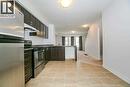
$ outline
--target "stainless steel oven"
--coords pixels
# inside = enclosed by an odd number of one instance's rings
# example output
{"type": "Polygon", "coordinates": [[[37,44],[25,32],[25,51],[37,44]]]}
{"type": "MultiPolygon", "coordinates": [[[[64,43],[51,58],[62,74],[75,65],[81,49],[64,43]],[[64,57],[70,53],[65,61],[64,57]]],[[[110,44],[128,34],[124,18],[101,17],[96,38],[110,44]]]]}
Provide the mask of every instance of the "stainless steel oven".
{"type": "Polygon", "coordinates": [[[39,49],[40,48],[35,48],[34,51],[34,62],[35,68],[38,67],[42,62],[43,64],[44,59],[43,58],[43,50],[39,49]]]}
{"type": "Polygon", "coordinates": [[[36,77],[43,69],[45,65],[45,53],[43,52],[45,52],[43,48],[37,47],[35,47],[34,50],[34,77],[36,77]]]}

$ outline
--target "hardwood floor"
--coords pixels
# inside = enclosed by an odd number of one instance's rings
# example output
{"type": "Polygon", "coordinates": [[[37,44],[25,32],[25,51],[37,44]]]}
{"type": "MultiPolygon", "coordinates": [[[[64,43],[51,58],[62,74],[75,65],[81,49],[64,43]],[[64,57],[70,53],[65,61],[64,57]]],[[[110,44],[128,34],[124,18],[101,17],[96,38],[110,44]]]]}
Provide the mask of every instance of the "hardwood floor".
{"type": "Polygon", "coordinates": [[[45,68],[37,77],[37,78],[30,80],[26,85],[26,87],[130,87],[130,85],[125,82],[114,75],[110,72],[105,69],[101,66],[101,61],[99,61],[87,56],[85,56],[83,52],[79,52],[78,55],[78,60],[76,63],[74,60],[58,61],[51,61],[47,64],[45,68]]]}

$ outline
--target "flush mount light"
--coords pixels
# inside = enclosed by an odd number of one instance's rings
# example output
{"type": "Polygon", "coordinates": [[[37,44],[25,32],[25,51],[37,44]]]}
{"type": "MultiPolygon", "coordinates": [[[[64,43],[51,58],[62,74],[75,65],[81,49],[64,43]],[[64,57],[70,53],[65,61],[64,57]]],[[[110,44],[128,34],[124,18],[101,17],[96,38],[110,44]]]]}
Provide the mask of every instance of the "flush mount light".
{"type": "Polygon", "coordinates": [[[87,24],[82,25],[83,28],[86,28],[90,26],[87,24]]]}
{"type": "Polygon", "coordinates": [[[60,3],[62,7],[66,8],[70,6],[72,2],[72,0],[59,0],[60,3]]]}
{"type": "Polygon", "coordinates": [[[77,31],[72,31],[70,32],[74,34],[76,32],[77,31]]]}

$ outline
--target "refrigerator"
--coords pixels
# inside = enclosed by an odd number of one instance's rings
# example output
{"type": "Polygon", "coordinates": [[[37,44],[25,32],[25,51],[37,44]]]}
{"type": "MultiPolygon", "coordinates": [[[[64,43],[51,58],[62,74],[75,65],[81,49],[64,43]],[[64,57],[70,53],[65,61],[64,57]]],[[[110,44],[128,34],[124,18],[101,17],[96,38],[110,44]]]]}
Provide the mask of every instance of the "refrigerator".
{"type": "Polygon", "coordinates": [[[6,18],[0,17],[0,87],[25,87],[24,72],[24,16],[21,12],[16,9],[14,17],[10,18],[12,17],[4,17],[6,18]]]}

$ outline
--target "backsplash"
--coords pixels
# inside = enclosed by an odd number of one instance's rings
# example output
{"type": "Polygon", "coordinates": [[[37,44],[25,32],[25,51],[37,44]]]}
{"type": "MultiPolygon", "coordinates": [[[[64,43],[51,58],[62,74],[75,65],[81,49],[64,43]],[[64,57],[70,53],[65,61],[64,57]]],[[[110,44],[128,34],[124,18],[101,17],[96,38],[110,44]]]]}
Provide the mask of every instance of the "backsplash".
{"type": "Polygon", "coordinates": [[[25,37],[23,37],[27,40],[31,40],[32,41],[32,45],[43,45],[44,43],[44,39],[40,37],[34,36],[29,36],[29,32],[32,32],[30,30],[26,30],[25,33],[25,37]]]}

